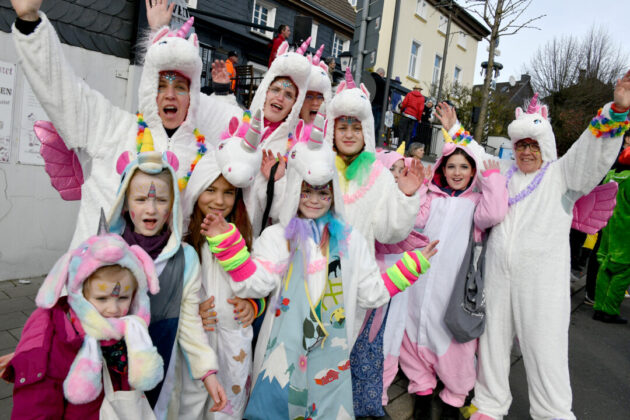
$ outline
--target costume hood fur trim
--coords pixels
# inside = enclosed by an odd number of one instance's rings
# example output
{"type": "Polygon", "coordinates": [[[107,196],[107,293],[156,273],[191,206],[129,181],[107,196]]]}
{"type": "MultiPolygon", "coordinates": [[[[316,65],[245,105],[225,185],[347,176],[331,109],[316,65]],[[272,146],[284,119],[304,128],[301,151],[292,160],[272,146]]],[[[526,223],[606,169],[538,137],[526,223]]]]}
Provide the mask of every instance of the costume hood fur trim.
{"type": "Polygon", "coordinates": [[[466,190],[471,190],[480,183],[478,179],[481,175],[482,170],[483,172],[482,160],[476,153],[475,149],[473,147],[469,147],[470,141],[466,141],[458,142],[454,141],[443,128],[442,131],[445,141],[440,157],[437,160],[433,168],[432,178],[432,183],[440,187],[444,187],[447,185],[441,185],[440,178],[440,173],[441,169],[446,162],[449,156],[450,156],[454,153],[456,149],[460,149],[465,152],[468,156],[472,157],[475,163],[475,174],[472,181],[466,190]]]}
{"type": "Polygon", "coordinates": [[[546,105],[541,105],[538,99],[538,93],[536,93],[527,106],[527,112],[520,107],[516,108],[515,113],[516,118],[508,127],[508,134],[511,140],[513,148],[518,141],[525,138],[530,138],[537,141],[540,145],[543,163],[553,161],[557,159],[557,154],[555,138],[551,125],[548,119],[548,109],[546,105]]]}

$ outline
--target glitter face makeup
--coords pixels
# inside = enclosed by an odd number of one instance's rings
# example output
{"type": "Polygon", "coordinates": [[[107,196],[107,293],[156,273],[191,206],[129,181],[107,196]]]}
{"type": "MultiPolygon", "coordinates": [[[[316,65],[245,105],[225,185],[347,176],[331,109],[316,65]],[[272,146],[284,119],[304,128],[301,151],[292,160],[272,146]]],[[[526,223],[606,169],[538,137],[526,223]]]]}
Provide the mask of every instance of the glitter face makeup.
{"type": "Polygon", "coordinates": [[[350,157],[360,154],[365,145],[364,141],[362,124],[359,120],[351,116],[341,116],[335,120],[334,135],[334,142],[337,153],[342,157],[350,157]]]}
{"type": "Polygon", "coordinates": [[[151,183],[148,194],[148,198],[156,198],[156,190],[155,185],[152,181],[151,183]]]}
{"type": "Polygon", "coordinates": [[[135,280],[129,270],[122,269],[120,270],[98,270],[89,277],[84,286],[83,293],[85,297],[96,309],[103,317],[121,317],[127,315],[130,307],[135,289],[135,280]]]}
{"type": "Polygon", "coordinates": [[[271,122],[278,122],[284,120],[289,114],[297,99],[298,94],[298,90],[294,83],[289,79],[285,77],[280,77],[271,83],[266,93],[265,103],[263,107],[263,112],[265,119],[271,122]]]}
{"type": "Polygon", "coordinates": [[[185,120],[190,102],[190,83],[188,79],[179,73],[170,71],[160,72],[157,96],[158,113],[165,128],[171,129],[178,128],[185,120]]]}
{"type": "Polygon", "coordinates": [[[170,215],[173,195],[172,189],[167,181],[157,176],[147,174],[140,171],[136,171],[131,180],[127,192],[126,206],[134,226],[134,232],[147,236],[154,236],[161,232],[164,225],[168,220],[170,215]]]}
{"type": "Polygon", "coordinates": [[[117,282],[112,291],[111,294],[112,297],[116,297],[120,296],[121,286],[120,282],[117,282]]]}
{"type": "Polygon", "coordinates": [[[301,216],[306,218],[313,219],[319,218],[328,212],[332,204],[333,193],[330,184],[319,186],[313,186],[303,181],[298,209],[301,216]]]}

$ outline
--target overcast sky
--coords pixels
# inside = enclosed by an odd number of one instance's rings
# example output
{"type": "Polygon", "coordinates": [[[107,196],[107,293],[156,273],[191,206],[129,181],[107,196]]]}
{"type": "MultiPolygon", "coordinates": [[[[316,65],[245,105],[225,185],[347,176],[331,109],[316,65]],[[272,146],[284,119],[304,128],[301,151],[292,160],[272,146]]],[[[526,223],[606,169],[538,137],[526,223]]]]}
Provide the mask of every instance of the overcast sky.
{"type": "MultiPolygon", "coordinates": [[[[582,38],[594,23],[606,27],[623,52],[630,55],[630,0],[533,0],[531,5],[523,16],[524,20],[543,14],[547,15],[533,23],[542,30],[528,29],[522,29],[517,34],[504,37],[500,39],[499,47],[500,55],[495,59],[504,65],[497,82],[505,82],[512,74],[518,81],[524,68],[539,46],[554,38],[572,34],[578,37],[582,38]],[[620,42],[625,40],[625,45],[620,42]]],[[[479,42],[474,83],[478,84],[484,82],[480,73],[480,63],[488,60],[487,41],[479,42]]],[[[457,0],[460,5],[466,6],[466,0],[457,0]]],[[[479,20],[478,16],[472,14],[479,20]]]]}

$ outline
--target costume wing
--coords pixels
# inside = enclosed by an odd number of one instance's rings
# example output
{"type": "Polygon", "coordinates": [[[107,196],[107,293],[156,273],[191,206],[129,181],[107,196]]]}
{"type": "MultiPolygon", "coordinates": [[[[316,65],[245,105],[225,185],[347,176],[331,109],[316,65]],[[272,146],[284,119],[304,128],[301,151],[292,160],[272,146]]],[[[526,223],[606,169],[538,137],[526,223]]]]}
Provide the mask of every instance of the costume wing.
{"type": "Polygon", "coordinates": [[[51,122],[47,121],[36,121],[34,124],[34,130],[36,137],[40,140],[41,144],[40,153],[45,162],[45,170],[50,177],[52,186],[58,191],[63,199],[67,201],[81,200],[81,187],[84,181],[82,169],[78,158],[75,152],[68,149],[60,136],[51,122]]]}
{"type": "Polygon", "coordinates": [[[401,254],[405,252],[425,247],[430,242],[428,237],[413,230],[412,230],[411,234],[404,240],[394,244],[384,244],[377,241],[375,243],[375,250],[377,254],[401,254]]]}
{"type": "Polygon", "coordinates": [[[588,194],[577,200],[573,209],[573,217],[572,228],[588,234],[593,234],[599,231],[605,226],[612,215],[616,202],[616,196],[618,188],[618,184],[613,181],[596,187],[588,194]]]}

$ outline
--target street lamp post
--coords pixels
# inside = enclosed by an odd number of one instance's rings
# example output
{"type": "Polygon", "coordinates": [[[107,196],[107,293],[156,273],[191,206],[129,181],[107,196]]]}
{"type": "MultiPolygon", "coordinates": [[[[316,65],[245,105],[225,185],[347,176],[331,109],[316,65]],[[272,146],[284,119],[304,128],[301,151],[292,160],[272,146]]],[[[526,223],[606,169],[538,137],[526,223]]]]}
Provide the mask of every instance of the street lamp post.
{"type": "Polygon", "coordinates": [[[353,58],[352,54],[348,51],[344,51],[338,55],[340,62],[341,69],[345,74],[346,68],[351,68],[352,64],[353,58]]]}

